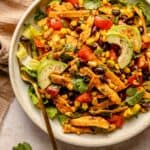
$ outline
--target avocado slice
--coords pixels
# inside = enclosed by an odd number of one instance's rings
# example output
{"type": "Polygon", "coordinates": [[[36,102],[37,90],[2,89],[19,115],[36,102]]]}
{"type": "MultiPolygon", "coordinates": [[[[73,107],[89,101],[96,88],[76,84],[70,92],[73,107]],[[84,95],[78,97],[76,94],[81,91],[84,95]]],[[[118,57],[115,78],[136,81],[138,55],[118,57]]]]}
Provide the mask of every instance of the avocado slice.
{"type": "Polygon", "coordinates": [[[123,35],[127,37],[131,42],[133,46],[133,50],[138,53],[140,52],[142,44],[141,36],[139,31],[137,27],[133,26],[125,25],[115,25],[117,26],[113,26],[109,31],[109,33],[112,32],[116,32],[120,34],[121,35],[123,35]]]}
{"type": "Polygon", "coordinates": [[[68,65],[62,62],[51,59],[46,59],[42,60],[38,68],[37,73],[38,77],[37,78],[39,87],[42,89],[45,89],[51,82],[49,77],[50,73],[54,73],[61,74],[66,69],[68,65]]]}
{"type": "Polygon", "coordinates": [[[130,62],[132,58],[133,54],[133,48],[131,43],[127,37],[125,36],[123,36],[115,32],[110,32],[112,33],[108,33],[107,36],[107,41],[112,44],[116,44],[120,46],[121,48],[121,54],[118,59],[118,63],[121,69],[125,68],[130,62]]]}

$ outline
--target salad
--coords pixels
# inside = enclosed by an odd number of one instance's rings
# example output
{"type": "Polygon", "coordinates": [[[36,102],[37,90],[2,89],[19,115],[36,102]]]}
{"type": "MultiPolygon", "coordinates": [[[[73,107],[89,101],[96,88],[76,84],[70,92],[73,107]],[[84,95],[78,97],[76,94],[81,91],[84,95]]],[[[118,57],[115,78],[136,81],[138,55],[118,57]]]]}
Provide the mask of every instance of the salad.
{"type": "Polygon", "coordinates": [[[22,32],[18,46],[18,50],[16,54],[20,65],[20,72],[22,79],[30,81],[28,91],[30,99],[37,109],[41,109],[39,102],[39,97],[42,99],[49,117],[52,119],[58,119],[63,129],[64,133],[69,133],[82,134],[89,133],[89,134],[114,131],[122,127],[125,121],[131,119],[141,113],[149,112],[150,104],[150,10],[148,4],[142,0],[130,1],[122,0],[52,0],[42,8],[38,8],[34,14],[33,21],[29,21],[25,23],[23,32],[22,32]]]}

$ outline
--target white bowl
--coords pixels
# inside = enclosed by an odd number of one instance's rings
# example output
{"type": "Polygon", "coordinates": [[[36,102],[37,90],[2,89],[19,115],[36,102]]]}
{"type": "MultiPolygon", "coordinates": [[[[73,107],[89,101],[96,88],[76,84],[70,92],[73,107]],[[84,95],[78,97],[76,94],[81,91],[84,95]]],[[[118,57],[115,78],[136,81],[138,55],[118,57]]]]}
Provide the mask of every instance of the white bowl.
{"type": "MultiPolygon", "coordinates": [[[[103,134],[91,135],[90,134],[84,135],[80,135],[80,136],[73,134],[64,134],[62,129],[58,122],[56,120],[51,122],[55,137],[57,139],[67,143],[80,146],[93,147],[99,147],[106,146],[118,143],[126,140],[136,135],[141,132],[145,129],[150,125],[150,112],[147,113],[138,115],[138,118],[134,118],[127,122],[125,124],[123,128],[116,131],[112,133],[107,134],[103,134]]],[[[21,34],[23,24],[33,13],[35,9],[39,4],[39,0],[37,0],[33,2],[33,3],[28,9],[22,17],[18,24],[13,36],[10,49],[9,56],[9,69],[10,77],[13,89],[17,98],[17,99],[21,106],[32,121],[40,128],[47,133],[46,128],[44,122],[40,113],[32,104],[27,93],[27,85],[21,80],[20,76],[18,63],[16,57],[16,52],[19,39],[19,38],[21,34]]]]}

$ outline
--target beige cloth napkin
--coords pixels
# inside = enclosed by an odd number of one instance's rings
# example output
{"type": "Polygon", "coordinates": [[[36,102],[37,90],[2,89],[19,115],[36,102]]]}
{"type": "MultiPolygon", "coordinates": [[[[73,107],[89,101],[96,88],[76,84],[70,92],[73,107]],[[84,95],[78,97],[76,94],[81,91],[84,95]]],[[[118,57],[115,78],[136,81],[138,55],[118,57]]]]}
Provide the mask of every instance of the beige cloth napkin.
{"type": "Polygon", "coordinates": [[[19,19],[24,12],[28,5],[29,6],[31,4],[32,0],[0,0],[0,125],[6,112],[12,100],[13,94],[13,92],[10,84],[8,72],[8,54],[11,38],[17,23],[19,19]]]}

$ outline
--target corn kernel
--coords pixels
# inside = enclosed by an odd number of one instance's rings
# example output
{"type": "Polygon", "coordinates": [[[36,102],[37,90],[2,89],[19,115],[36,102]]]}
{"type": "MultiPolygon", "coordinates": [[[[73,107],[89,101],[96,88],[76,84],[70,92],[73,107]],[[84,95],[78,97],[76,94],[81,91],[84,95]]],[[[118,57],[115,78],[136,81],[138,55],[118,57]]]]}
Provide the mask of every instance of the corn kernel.
{"type": "Polygon", "coordinates": [[[95,42],[94,39],[95,38],[88,38],[86,42],[87,45],[91,45],[95,42]]]}
{"type": "Polygon", "coordinates": [[[76,108],[80,107],[80,102],[76,101],[75,100],[74,104],[76,108]]]}
{"type": "Polygon", "coordinates": [[[66,112],[65,115],[71,117],[72,116],[72,112],[66,112]]]}
{"type": "Polygon", "coordinates": [[[91,67],[96,67],[97,66],[97,62],[95,61],[88,61],[88,65],[91,67]]]}
{"type": "Polygon", "coordinates": [[[115,85],[114,84],[110,82],[109,85],[110,88],[114,89],[115,87],[115,85]]]}
{"type": "Polygon", "coordinates": [[[111,57],[110,56],[110,52],[108,51],[106,51],[105,56],[107,58],[111,57]]]}
{"type": "Polygon", "coordinates": [[[101,58],[102,63],[105,63],[106,62],[106,58],[102,57],[104,58],[101,58]]]}
{"type": "Polygon", "coordinates": [[[92,105],[97,105],[98,103],[98,102],[97,98],[93,98],[92,101],[92,105]]]}
{"type": "Polygon", "coordinates": [[[115,64],[115,62],[113,60],[108,60],[108,66],[109,64],[112,68],[115,64]]]}
{"type": "Polygon", "coordinates": [[[121,74],[121,78],[123,81],[126,77],[125,74],[121,74]]]}
{"type": "Polygon", "coordinates": [[[71,83],[67,85],[67,87],[70,91],[71,90],[73,89],[73,85],[71,83]]]}
{"type": "Polygon", "coordinates": [[[150,51],[148,52],[146,52],[146,55],[149,59],[150,57],[150,51]]]}
{"type": "Polygon", "coordinates": [[[86,103],[82,103],[82,108],[85,112],[88,108],[88,104],[86,103]]]}
{"type": "Polygon", "coordinates": [[[131,117],[133,114],[131,108],[128,108],[123,114],[124,117],[127,118],[131,117]]]}
{"type": "Polygon", "coordinates": [[[97,94],[98,93],[94,91],[93,93],[92,91],[92,96],[96,96],[97,94]]]}
{"type": "Polygon", "coordinates": [[[135,114],[139,112],[141,108],[142,107],[138,104],[136,104],[135,106],[134,104],[133,111],[134,115],[135,114]]]}
{"type": "Polygon", "coordinates": [[[114,124],[110,124],[109,131],[110,132],[114,131],[116,129],[116,125],[114,124]]]}
{"type": "Polygon", "coordinates": [[[68,96],[69,95],[65,94],[61,96],[65,99],[69,98],[68,97],[68,96]]]}
{"type": "Polygon", "coordinates": [[[84,2],[84,0],[79,0],[79,6],[83,6],[84,2]]]}
{"type": "Polygon", "coordinates": [[[78,25],[77,24],[77,22],[78,21],[75,20],[71,21],[71,25],[74,26],[78,25]]]}
{"type": "Polygon", "coordinates": [[[46,25],[44,25],[44,29],[45,31],[48,30],[48,26],[46,25]]]}
{"type": "Polygon", "coordinates": [[[131,72],[130,68],[126,67],[124,70],[125,73],[130,73],[131,72]]]}
{"type": "Polygon", "coordinates": [[[120,69],[119,64],[115,64],[115,67],[118,71],[120,69]]]}
{"type": "Polygon", "coordinates": [[[84,24],[81,24],[81,29],[84,30],[88,27],[84,24]]]}

